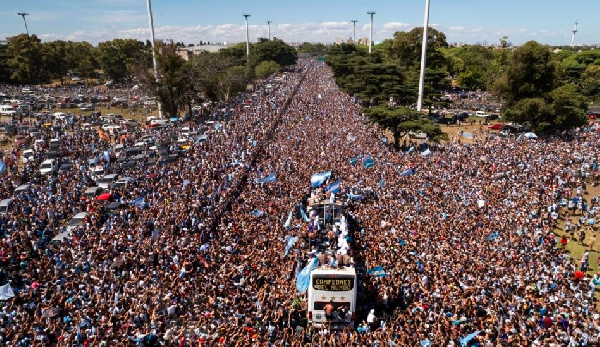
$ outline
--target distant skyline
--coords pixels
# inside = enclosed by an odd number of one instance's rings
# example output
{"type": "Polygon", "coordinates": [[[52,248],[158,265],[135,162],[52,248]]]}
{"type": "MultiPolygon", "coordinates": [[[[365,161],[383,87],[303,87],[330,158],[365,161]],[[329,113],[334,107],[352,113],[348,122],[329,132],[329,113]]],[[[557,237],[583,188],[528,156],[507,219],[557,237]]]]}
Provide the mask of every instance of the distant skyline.
{"type": "MultiPolygon", "coordinates": [[[[232,43],[245,41],[245,27],[242,13],[250,13],[250,40],[254,42],[260,37],[268,37],[267,19],[271,20],[271,35],[287,42],[334,42],[337,37],[347,40],[352,37],[352,20],[356,18],[356,38],[368,37],[369,25],[368,11],[376,11],[374,18],[373,41],[378,42],[392,37],[395,31],[407,31],[423,25],[424,0],[381,0],[363,1],[305,0],[301,1],[247,0],[196,1],[192,0],[154,0],[152,3],[156,38],[194,44],[205,42],[225,42],[232,43]]],[[[451,1],[431,0],[430,25],[446,34],[448,42],[480,43],[497,44],[504,35],[515,45],[531,40],[550,45],[569,45],[575,20],[580,22],[574,44],[600,44],[600,23],[597,19],[600,8],[600,0],[495,0],[455,0],[451,1]]],[[[0,11],[0,39],[26,32],[23,21],[17,12],[27,12],[28,31],[45,41],[57,40],[88,41],[94,44],[115,38],[150,39],[145,0],[26,0],[4,3],[0,11]]]]}

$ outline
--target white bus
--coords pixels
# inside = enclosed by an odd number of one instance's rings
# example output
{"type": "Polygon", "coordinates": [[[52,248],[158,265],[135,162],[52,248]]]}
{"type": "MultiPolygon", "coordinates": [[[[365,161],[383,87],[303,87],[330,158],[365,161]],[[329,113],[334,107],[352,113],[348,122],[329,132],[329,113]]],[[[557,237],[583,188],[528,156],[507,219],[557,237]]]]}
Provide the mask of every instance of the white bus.
{"type": "Polygon", "coordinates": [[[317,327],[326,326],[334,330],[340,330],[347,326],[353,327],[354,323],[356,308],[356,302],[358,286],[355,268],[351,267],[336,268],[320,267],[311,272],[310,277],[310,283],[308,289],[308,321],[317,327]],[[327,305],[332,305],[332,314],[328,317],[325,311],[327,305]]]}

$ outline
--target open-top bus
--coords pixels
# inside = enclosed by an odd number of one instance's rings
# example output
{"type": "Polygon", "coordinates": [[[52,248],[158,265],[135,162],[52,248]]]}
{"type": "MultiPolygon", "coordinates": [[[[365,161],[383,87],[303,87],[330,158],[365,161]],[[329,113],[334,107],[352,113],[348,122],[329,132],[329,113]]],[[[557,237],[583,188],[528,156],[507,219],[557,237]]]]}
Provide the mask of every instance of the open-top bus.
{"type": "Polygon", "coordinates": [[[310,279],[310,284],[308,288],[308,321],[318,327],[325,326],[334,330],[340,330],[347,326],[353,327],[356,309],[356,302],[358,286],[355,268],[351,267],[332,268],[326,267],[319,267],[311,272],[310,279]],[[331,315],[326,314],[328,304],[331,315]]]}

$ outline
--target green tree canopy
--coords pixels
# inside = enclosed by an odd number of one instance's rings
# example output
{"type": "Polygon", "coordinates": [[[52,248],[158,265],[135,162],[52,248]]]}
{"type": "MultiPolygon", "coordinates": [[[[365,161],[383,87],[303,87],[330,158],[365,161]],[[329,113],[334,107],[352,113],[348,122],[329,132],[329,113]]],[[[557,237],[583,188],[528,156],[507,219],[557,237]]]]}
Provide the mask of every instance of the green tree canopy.
{"type": "Polygon", "coordinates": [[[8,64],[12,71],[11,79],[23,84],[34,84],[43,82],[45,73],[44,69],[43,48],[40,39],[35,35],[20,34],[12,37],[8,45],[7,52],[9,56],[8,64]]]}
{"type": "Polygon", "coordinates": [[[530,41],[515,49],[510,57],[503,76],[496,85],[497,91],[506,99],[509,106],[521,100],[531,98],[543,98],[554,88],[556,80],[556,64],[551,58],[549,48],[534,41],[530,41]]]}
{"type": "Polygon", "coordinates": [[[259,64],[258,65],[255,70],[255,75],[259,78],[263,79],[266,78],[276,72],[280,67],[280,65],[273,61],[264,61],[259,64]]]}
{"type": "Polygon", "coordinates": [[[250,51],[250,59],[251,67],[255,67],[262,62],[267,61],[273,61],[282,66],[286,66],[295,64],[297,59],[297,53],[295,49],[284,42],[280,40],[274,40],[260,39],[258,43],[253,44],[250,51]]]}
{"type": "Polygon", "coordinates": [[[98,45],[98,59],[101,67],[107,79],[111,79],[117,81],[122,81],[130,79],[137,68],[150,68],[149,62],[150,62],[151,51],[145,46],[143,42],[132,39],[115,39],[110,41],[100,42],[98,45]],[[147,65],[140,67],[140,61],[147,65]]]}

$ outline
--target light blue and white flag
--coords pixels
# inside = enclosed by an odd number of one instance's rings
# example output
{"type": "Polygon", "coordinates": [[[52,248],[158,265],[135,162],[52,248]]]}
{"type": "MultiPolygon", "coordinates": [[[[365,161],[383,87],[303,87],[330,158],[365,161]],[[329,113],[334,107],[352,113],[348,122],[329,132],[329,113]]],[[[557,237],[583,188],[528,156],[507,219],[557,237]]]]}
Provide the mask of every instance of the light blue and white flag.
{"type": "Polygon", "coordinates": [[[363,158],[363,165],[367,170],[375,165],[375,161],[374,160],[371,156],[366,156],[368,157],[363,158]]]}
{"type": "Polygon", "coordinates": [[[376,267],[371,269],[367,271],[367,274],[373,277],[385,277],[387,276],[382,266],[378,266],[376,267]]]}
{"type": "Polygon", "coordinates": [[[254,210],[249,213],[249,214],[255,217],[260,217],[264,215],[265,213],[263,211],[259,210],[254,210]]]}
{"type": "Polygon", "coordinates": [[[431,151],[428,147],[425,151],[421,152],[421,156],[423,156],[423,157],[427,156],[431,154],[431,151]]]}
{"type": "Polygon", "coordinates": [[[480,332],[481,331],[476,331],[462,338],[460,338],[460,345],[463,346],[467,346],[469,342],[477,336],[480,332]]]}
{"type": "Polygon", "coordinates": [[[327,185],[326,191],[329,192],[336,194],[338,194],[340,191],[340,180],[339,180],[334,183],[333,183],[328,186],[327,185]]]}
{"type": "Polygon", "coordinates": [[[400,173],[399,176],[407,176],[414,175],[415,172],[413,168],[410,168],[400,173]]]}
{"type": "Polygon", "coordinates": [[[287,257],[288,254],[290,250],[298,240],[298,237],[292,237],[288,235],[287,237],[286,235],[286,246],[284,254],[284,258],[287,257]]]}
{"type": "Polygon", "coordinates": [[[310,283],[310,275],[313,270],[318,267],[319,259],[315,256],[303,269],[303,270],[298,273],[296,277],[296,287],[299,293],[305,293],[307,290],[310,283]]]}
{"type": "Polygon", "coordinates": [[[290,211],[290,212],[284,225],[285,228],[289,228],[290,227],[293,213],[293,211],[290,211]]]}
{"type": "Polygon", "coordinates": [[[314,174],[311,177],[311,185],[313,188],[318,187],[326,181],[331,175],[331,171],[326,171],[326,172],[314,174]]]}
{"type": "Polygon", "coordinates": [[[381,179],[378,185],[379,188],[383,188],[385,186],[386,182],[386,180],[385,179],[381,179]]]}
{"type": "Polygon", "coordinates": [[[346,195],[352,200],[362,200],[363,196],[361,195],[349,193],[346,195]]]}
{"type": "Polygon", "coordinates": [[[2,161],[0,163],[0,173],[4,173],[6,171],[7,167],[6,163],[5,162],[3,158],[2,161]]]}
{"type": "Polygon", "coordinates": [[[276,175],[274,171],[273,173],[272,173],[266,177],[262,179],[256,180],[256,183],[260,183],[261,184],[271,182],[277,182],[276,175]]]}
{"type": "Polygon", "coordinates": [[[304,222],[308,222],[309,220],[309,219],[306,214],[302,207],[303,206],[299,206],[300,211],[302,218],[304,222]]]}
{"type": "Polygon", "coordinates": [[[357,157],[352,158],[349,160],[350,164],[354,166],[355,164],[356,166],[356,164],[360,158],[360,156],[355,156],[357,157]]]}

